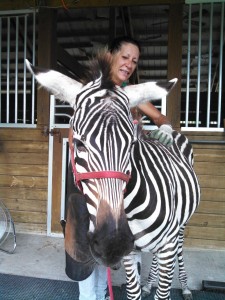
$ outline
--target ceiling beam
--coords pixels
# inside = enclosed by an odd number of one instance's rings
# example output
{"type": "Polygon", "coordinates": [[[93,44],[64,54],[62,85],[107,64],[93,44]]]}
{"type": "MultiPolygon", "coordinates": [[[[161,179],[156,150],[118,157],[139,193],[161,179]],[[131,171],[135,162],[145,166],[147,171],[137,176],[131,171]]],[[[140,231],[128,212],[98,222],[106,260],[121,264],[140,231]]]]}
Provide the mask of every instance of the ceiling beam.
{"type": "MultiPolygon", "coordinates": [[[[71,76],[72,75],[67,72],[71,72],[74,76],[73,77],[78,80],[81,78],[84,71],[86,69],[84,65],[82,65],[78,62],[69,54],[58,44],[57,45],[57,52],[56,50],[57,56],[57,60],[60,64],[60,65],[64,67],[64,69],[63,73],[69,76],[71,76]]],[[[62,67],[58,67],[60,66],[57,67],[60,72],[62,72],[62,67]]]]}
{"type": "Polygon", "coordinates": [[[126,35],[133,37],[133,28],[132,24],[130,11],[129,7],[121,7],[121,12],[123,24],[125,36],[126,35]]]}
{"type": "Polygon", "coordinates": [[[184,3],[184,0],[107,0],[109,1],[103,0],[81,0],[75,1],[67,0],[63,1],[59,0],[48,0],[44,1],[30,0],[31,1],[17,0],[18,1],[0,0],[0,10],[18,10],[34,8],[42,7],[51,8],[63,8],[67,9],[76,8],[84,8],[99,7],[122,6],[152,5],[169,4],[184,3]],[[63,5],[64,2],[65,8],[63,5]]]}
{"type": "Polygon", "coordinates": [[[108,44],[110,44],[110,43],[114,38],[115,40],[116,34],[116,8],[114,7],[110,7],[109,12],[109,35],[108,44]]]}

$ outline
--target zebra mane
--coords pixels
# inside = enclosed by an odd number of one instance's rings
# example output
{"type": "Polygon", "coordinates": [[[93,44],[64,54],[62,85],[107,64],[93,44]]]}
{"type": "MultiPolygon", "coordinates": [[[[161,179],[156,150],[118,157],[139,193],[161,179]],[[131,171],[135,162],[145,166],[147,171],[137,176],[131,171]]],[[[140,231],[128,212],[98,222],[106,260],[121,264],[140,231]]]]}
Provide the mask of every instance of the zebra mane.
{"type": "Polygon", "coordinates": [[[98,80],[97,79],[102,75],[101,89],[107,89],[112,90],[115,86],[111,78],[111,59],[106,50],[105,50],[98,52],[98,53],[95,58],[90,59],[88,63],[88,65],[85,69],[80,80],[83,85],[85,85],[92,81],[98,80]]]}

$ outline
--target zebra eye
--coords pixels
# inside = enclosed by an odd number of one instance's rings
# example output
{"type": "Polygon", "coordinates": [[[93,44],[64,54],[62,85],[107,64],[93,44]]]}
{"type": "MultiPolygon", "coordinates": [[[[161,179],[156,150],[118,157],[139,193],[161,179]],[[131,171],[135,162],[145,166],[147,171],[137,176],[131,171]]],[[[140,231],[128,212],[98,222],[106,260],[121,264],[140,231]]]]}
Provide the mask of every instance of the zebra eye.
{"type": "Polygon", "coordinates": [[[74,140],[75,142],[76,148],[79,152],[83,152],[86,151],[86,148],[83,141],[81,140],[76,139],[74,140]]]}

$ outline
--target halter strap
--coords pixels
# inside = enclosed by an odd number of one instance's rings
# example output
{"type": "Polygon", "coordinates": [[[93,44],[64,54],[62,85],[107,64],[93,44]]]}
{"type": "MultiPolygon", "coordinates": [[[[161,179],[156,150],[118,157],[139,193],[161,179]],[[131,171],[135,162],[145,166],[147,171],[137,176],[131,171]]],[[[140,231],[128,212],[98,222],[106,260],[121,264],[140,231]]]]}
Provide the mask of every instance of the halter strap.
{"type": "Polygon", "coordinates": [[[106,171],[98,171],[82,173],[78,173],[76,169],[76,166],[75,161],[73,155],[73,149],[69,149],[71,150],[71,161],[74,177],[75,175],[75,183],[82,192],[81,180],[93,179],[110,178],[120,179],[128,183],[130,179],[130,174],[126,174],[122,172],[116,171],[104,170],[106,171]]]}

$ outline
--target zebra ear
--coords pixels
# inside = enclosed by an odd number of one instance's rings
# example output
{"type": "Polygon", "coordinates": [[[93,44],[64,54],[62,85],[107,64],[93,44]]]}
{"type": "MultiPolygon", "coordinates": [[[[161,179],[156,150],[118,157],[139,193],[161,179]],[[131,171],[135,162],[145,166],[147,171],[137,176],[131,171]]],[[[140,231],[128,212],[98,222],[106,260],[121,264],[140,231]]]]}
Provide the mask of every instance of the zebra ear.
{"type": "Polygon", "coordinates": [[[129,107],[133,107],[137,105],[148,101],[157,100],[167,96],[171,89],[173,88],[177,81],[177,77],[173,79],[165,82],[148,82],[140,84],[127,86],[123,88],[127,95],[129,99],[129,107]]]}
{"type": "Polygon", "coordinates": [[[77,95],[83,86],[82,84],[75,80],[59,72],[52,70],[43,69],[36,67],[34,67],[26,58],[26,64],[29,71],[33,74],[40,85],[46,89],[58,99],[67,102],[72,106],[75,104],[76,95],[77,95]]]}

